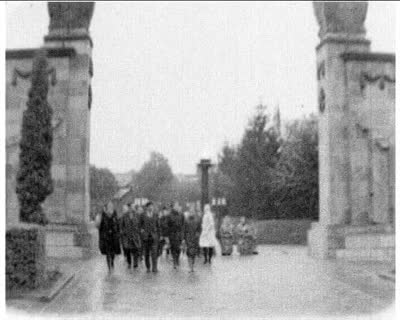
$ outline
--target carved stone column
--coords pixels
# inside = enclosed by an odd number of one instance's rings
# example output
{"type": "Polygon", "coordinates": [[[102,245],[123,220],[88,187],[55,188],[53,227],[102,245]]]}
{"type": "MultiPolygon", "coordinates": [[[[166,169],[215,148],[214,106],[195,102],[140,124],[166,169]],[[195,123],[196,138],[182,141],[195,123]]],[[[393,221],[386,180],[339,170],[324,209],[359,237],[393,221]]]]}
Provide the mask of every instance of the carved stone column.
{"type": "Polygon", "coordinates": [[[89,165],[90,129],[90,110],[92,98],[91,81],[93,74],[92,49],[93,45],[90,35],[89,28],[94,9],[95,2],[48,2],[48,10],[50,19],[48,35],[44,36],[45,48],[70,48],[74,50],[74,54],[67,62],[61,61],[55,62],[55,67],[60,69],[57,90],[52,92],[54,104],[62,104],[63,113],[65,125],[64,150],[57,150],[63,153],[63,159],[57,168],[53,168],[55,173],[59,169],[59,176],[65,177],[64,181],[60,181],[60,185],[64,185],[65,217],[63,224],[75,227],[74,244],[84,248],[89,246],[90,238],[87,233],[90,220],[89,165]],[[64,98],[61,102],[61,94],[64,98]]]}
{"type": "Polygon", "coordinates": [[[317,68],[319,119],[319,189],[320,209],[319,222],[314,224],[312,229],[309,233],[309,243],[311,255],[322,257],[328,257],[334,254],[334,249],[342,244],[331,234],[332,226],[350,224],[352,211],[351,204],[351,174],[349,129],[350,121],[347,101],[345,64],[342,58],[342,54],[348,52],[368,52],[370,48],[370,41],[365,38],[365,30],[364,23],[367,11],[367,2],[313,2],[314,12],[320,28],[319,33],[320,42],[316,49],[317,57],[317,68]]]}

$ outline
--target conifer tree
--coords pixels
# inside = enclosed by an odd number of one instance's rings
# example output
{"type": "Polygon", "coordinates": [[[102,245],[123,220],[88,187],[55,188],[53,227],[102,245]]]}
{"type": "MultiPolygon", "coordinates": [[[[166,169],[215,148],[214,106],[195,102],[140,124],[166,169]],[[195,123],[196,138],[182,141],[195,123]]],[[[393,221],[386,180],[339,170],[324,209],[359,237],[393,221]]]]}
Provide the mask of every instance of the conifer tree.
{"type": "Polygon", "coordinates": [[[46,224],[46,218],[41,205],[45,200],[53,191],[53,182],[51,176],[52,148],[53,136],[51,121],[52,119],[52,109],[47,100],[49,83],[48,76],[48,63],[45,50],[39,50],[33,61],[31,80],[31,86],[28,96],[27,108],[23,114],[20,145],[19,164],[19,170],[17,176],[17,181],[16,194],[17,192],[20,208],[20,221],[41,224],[46,224]]]}

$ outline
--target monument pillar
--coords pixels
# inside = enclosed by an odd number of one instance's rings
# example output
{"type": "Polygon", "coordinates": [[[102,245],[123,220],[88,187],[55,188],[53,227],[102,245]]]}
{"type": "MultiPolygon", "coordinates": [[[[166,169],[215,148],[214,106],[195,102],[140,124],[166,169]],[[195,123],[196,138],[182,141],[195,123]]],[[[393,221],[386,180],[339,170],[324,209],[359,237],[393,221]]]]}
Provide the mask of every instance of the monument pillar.
{"type": "MultiPolygon", "coordinates": [[[[60,106],[60,113],[65,126],[65,132],[62,143],[56,143],[56,147],[61,147],[64,156],[60,158],[60,163],[53,166],[52,173],[54,178],[62,188],[64,195],[64,211],[61,217],[52,216],[52,210],[48,211],[50,223],[57,230],[67,226],[74,229],[73,244],[84,249],[91,246],[88,224],[90,219],[89,166],[90,126],[90,112],[92,96],[91,81],[93,74],[92,49],[93,45],[89,30],[90,23],[94,9],[94,2],[48,2],[48,10],[50,19],[49,32],[44,38],[44,47],[49,49],[66,48],[71,48],[74,52],[66,65],[55,66],[58,77],[58,84],[50,94],[50,103],[60,106]],[[63,100],[59,101],[62,94],[63,100]]],[[[56,233],[53,238],[58,238],[56,233]]]]}
{"type": "Polygon", "coordinates": [[[370,41],[365,38],[364,22],[367,14],[367,2],[314,2],[314,9],[320,28],[319,36],[321,41],[317,48],[317,67],[319,122],[319,189],[320,207],[319,222],[313,223],[308,235],[309,253],[313,256],[321,258],[332,257],[365,260],[390,260],[394,258],[394,237],[393,228],[394,206],[394,168],[393,164],[394,144],[395,82],[395,55],[370,52],[370,41]]]}
{"type": "MultiPolygon", "coordinates": [[[[364,23],[367,11],[367,2],[313,2],[314,12],[320,28],[319,33],[320,42],[316,49],[317,64],[318,97],[319,119],[319,193],[320,209],[319,222],[314,224],[309,236],[309,241],[311,254],[323,258],[329,257],[333,249],[340,245],[340,240],[335,238],[331,233],[332,226],[352,223],[352,202],[351,195],[358,192],[354,188],[368,188],[364,180],[356,185],[352,184],[350,149],[353,148],[354,152],[358,152],[360,161],[367,161],[369,156],[362,154],[366,149],[362,147],[356,148],[349,143],[349,128],[350,114],[347,96],[346,85],[348,80],[342,55],[347,52],[370,52],[370,41],[365,38],[365,33],[364,23]]],[[[356,172],[361,175],[369,174],[364,171],[366,167],[359,163],[361,169],[356,172]]],[[[358,202],[360,206],[367,206],[369,199],[364,199],[365,204],[358,202]]]]}

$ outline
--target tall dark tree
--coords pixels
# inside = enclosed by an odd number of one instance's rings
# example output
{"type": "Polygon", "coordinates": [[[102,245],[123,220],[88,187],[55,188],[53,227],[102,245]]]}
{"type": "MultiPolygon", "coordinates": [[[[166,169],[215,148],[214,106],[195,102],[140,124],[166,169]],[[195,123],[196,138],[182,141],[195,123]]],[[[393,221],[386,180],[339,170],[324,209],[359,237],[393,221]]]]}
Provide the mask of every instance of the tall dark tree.
{"type": "MultiPolygon", "coordinates": [[[[175,200],[181,202],[179,203],[195,202],[201,198],[201,190],[199,181],[186,177],[181,177],[175,176],[172,182],[172,186],[169,201],[175,200]]],[[[168,199],[166,196],[164,199],[168,199]]]]}
{"type": "Polygon", "coordinates": [[[101,202],[103,205],[107,201],[111,199],[118,190],[118,183],[114,175],[109,169],[105,168],[98,168],[91,164],[90,169],[90,194],[92,202],[101,202]]]}
{"type": "Polygon", "coordinates": [[[308,117],[300,120],[296,120],[288,124],[286,129],[287,133],[285,140],[282,146],[281,154],[274,182],[274,187],[279,195],[279,199],[277,204],[279,209],[279,214],[281,218],[307,218],[318,219],[318,179],[318,122],[316,116],[312,115],[308,117]]]}
{"type": "Polygon", "coordinates": [[[173,174],[167,158],[165,158],[161,153],[155,152],[150,153],[150,159],[146,162],[137,174],[135,178],[135,184],[140,195],[143,197],[157,201],[166,201],[170,200],[172,190],[173,174]]]}
{"type": "Polygon", "coordinates": [[[53,191],[53,182],[51,176],[52,150],[53,135],[51,123],[52,117],[52,109],[47,100],[49,83],[48,76],[48,63],[45,50],[40,50],[34,58],[31,77],[31,86],[28,97],[27,108],[23,114],[21,138],[20,142],[19,169],[17,176],[17,183],[16,192],[19,200],[21,221],[40,224],[46,224],[46,218],[41,205],[45,200],[53,191]]]}
{"type": "Polygon", "coordinates": [[[274,218],[276,214],[274,203],[274,190],[271,186],[270,182],[274,174],[275,166],[279,158],[279,149],[280,145],[278,131],[270,119],[265,106],[259,105],[254,116],[246,129],[240,146],[238,151],[237,170],[237,183],[241,184],[240,191],[235,197],[238,203],[237,207],[241,209],[242,212],[249,211],[250,216],[257,218],[274,218]]]}
{"type": "Polygon", "coordinates": [[[218,170],[223,174],[229,177],[233,177],[236,171],[237,161],[237,148],[228,144],[227,142],[223,147],[221,152],[218,157],[218,170]]]}
{"type": "Polygon", "coordinates": [[[230,214],[243,215],[260,219],[282,218],[287,219],[316,219],[318,215],[318,140],[317,119],[314,115],[293,121],[286,125],[283,138],[280,133],[280,125],[279,112],[270,122],[269,115],[265,113],[265,107],[259,106],[253,118],[246,129],[241,143],[236,147],[225,145],[222,150],[219,157],[218,169],[229,183],[225,183],[222,188],[227,195],[230,214]]]}

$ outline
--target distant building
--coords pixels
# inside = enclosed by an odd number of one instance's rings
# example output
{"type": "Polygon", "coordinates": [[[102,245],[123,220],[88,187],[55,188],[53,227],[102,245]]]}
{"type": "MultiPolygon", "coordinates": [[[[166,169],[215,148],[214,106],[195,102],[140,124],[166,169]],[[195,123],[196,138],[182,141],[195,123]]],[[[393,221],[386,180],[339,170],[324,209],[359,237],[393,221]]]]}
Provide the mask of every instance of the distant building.
{"type": "Polygon", "coordinates": [[[133,175],[135,174],[135,171],[133,170],[130,171],[125,173],[114,173],[114,175],[118,183],[118,186],[121,188],[125,188],[129,186],[132,182],[133,175]]]}
{"type": "Polygon", "coordinates": [[[127,188],[122,188],[118,190],[116,194],[114,196],[112,202],[113,200],[114,207],[117,213],[118,217],[121,217],[123,213],[123,206],[128,204],[131,203],[135,205],[137,204],[140,205],[145,205],[148,201],[148,199],[139,196],[137,192],[131,187],[125,187],[127,188]]]}
{"type": "Polygon", "coordinates": [[[122,216],[123,211],[122,210],[123,206],[134,201],[135,196],[133,190],[130,188],[120,188],[114,196],[112,200],[113,201],[114,207],[117,212],[118,217],[122,216]]]}
{"type": "Polygon", "coordinates": [[[195,182],[199,181],[199,176],[196,174],[177,174],[176,177],[180,183],[181,182],[184,181],[195,182]]]}

